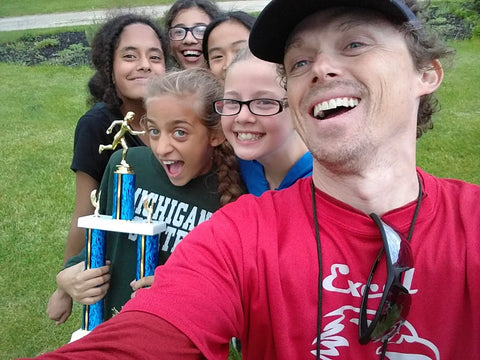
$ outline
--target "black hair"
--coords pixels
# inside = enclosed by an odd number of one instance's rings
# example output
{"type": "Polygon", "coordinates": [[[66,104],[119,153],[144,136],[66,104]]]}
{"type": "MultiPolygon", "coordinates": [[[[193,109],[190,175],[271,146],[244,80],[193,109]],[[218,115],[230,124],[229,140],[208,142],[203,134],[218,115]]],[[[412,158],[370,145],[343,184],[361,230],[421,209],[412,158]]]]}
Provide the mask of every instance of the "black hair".
{"type": "Polygon", "coordinates": [[[218,6],[213,2],[209,0],[177,0],[170,8],[165,16],[165,27],[167,31],[171,26],[174,19],[178,14],[181,10],[198,7],[208,15],[212,19],[216,18],[220,14],[220,10],[218,6]]]}
{"type": "Polygon", "coordinates": [[[212,30],[216,27],[224,22],[231,20],[235,21],[243,25],[250,31],[257,18],[243,11],[232,11],[224,13],[213,19],[206,29],[204,34],[202,46],[203,54],[208,66],[209,62],[208,49],[208,39],[212,30]]]}

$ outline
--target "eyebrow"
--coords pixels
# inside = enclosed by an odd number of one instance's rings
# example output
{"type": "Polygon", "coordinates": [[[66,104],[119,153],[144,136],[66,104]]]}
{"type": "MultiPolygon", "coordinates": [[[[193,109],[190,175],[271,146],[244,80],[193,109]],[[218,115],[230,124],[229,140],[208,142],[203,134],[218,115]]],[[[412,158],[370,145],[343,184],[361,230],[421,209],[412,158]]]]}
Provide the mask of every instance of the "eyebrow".
{"type": "MultiPolygon", "coordinates": [[[[178,125],[187,125],[190,127],[194,126],[187,120],[183,119],[177,119],[175,120],[169,121],[170,124],[169,125],[177,126],[178,125]]],[[[147,117],[146,120],[149,123],[153,125],[156,125],[156,122],[152,119],[147,117]]]]}
{"type": "MultiPolygon", "coordinates": [[[[285,94],[284,96],[280,96],[269,90],[260,90],[253,93],[253,98],[252,96],[249,100],[253,99],[266,98],[276,99],[285,97],[285,94]]],[[[230,90],[225,92],[223,96],[241,97],[239,93],[234,90],[230,90]]]]}
{"type": "Polygon", "coordinates": [[[286,44],[285,42],[285,47],[284,54],[286,54],[289,50],[297,48],[301,48],[302,46],[305,42],[302,37],[296,35],[287,40],[286,44]]]}
{"type": "MultiPolygon", "coordinates": [[[[360,20],[360,15],[359,18],[355,19],[350,19],[345,21],[341,23],[336,26],[336,29],[342,32],[345,32],[364,24],[365,24],[365,21],[361,19],[360,20]]],[[[369,21],[374,22],[375,22],[375,19],[368,19],[369,21]]]]}
{"type": "MultiPolygon", "coordinates": [[[[245,43],[247,43],[247,40],[238,40],[234,42],[230,44],[229,43],[229,47],[233,47],[240,44],[245,43]]],[[[208,49],[208,51],[209,53],[215,51],[219,51],[223,48],[219,46],[218,46],[208,49]]]]}
{"type": "Polygon", "coordinates": [[[172,28],[179,27],[192,27],[202,25],[207,26],[207,24],[203,22],[196,22],[198,23],[194,23],[192,26],[188,26],[183,23],[181,23],[169,26],[172,28]]]}
{"type": "MultiPolygon", "coordinates": [[[[136,51],[140,48],[133,46],[127,46],[117,50],[121,51],[136,51]]],[[[151,47],[147,50],[151,52],[154,51],[162,52],[163,54],[163,50],[161,48],[155,47],[151,47]]]]}

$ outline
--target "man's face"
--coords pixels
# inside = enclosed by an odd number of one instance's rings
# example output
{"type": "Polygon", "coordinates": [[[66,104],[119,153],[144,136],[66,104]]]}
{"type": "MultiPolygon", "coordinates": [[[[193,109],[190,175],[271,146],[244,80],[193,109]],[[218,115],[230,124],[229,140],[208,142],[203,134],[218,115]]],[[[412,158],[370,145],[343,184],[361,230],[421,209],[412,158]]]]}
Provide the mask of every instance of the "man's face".
{"type": "Polygon", "coordinates": [[[308,17],[297,26],[287,44],[284,60],[287,80],[287,94],[295,125],[315,158],[322,163],[349,168],[361,166],[362,161],[378,160],[378,156],[398,152],[397,144],[404,146],[415,142],[417,112],[420,96],[433,90],[426,88],[422,73],[415,69],[403,35],[380,14],[369,10],[335,8],[318,12],[308,17]]]}

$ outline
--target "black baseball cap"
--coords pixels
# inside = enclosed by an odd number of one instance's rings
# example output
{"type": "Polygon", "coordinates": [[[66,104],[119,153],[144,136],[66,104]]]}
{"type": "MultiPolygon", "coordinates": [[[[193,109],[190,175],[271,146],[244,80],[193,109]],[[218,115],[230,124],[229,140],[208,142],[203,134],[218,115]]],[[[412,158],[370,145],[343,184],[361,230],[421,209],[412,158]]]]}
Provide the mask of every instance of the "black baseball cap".
{"type": "Polygon", "coordinates": [[[382,13],[390,20],[395,23],[401,23],[408,22],[417,27],[421,27],[420,22],[410,8],[401,0],[272,0],[260,13],[251,31],[249,39],[249,45],[250,49],[255,56],[266,61],[282,64],[283,60],[286,41],[294,29],[304,18],[321,10],[333,7],[355,7],[366,8],[376,10],[382,13]]]}

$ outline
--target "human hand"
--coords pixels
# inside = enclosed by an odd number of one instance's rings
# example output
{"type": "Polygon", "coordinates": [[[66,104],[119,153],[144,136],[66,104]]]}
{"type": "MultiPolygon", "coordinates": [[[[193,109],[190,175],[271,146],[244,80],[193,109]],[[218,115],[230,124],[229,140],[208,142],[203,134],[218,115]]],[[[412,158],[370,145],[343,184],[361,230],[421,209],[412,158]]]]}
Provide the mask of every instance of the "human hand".
{"type": "Polygon", "coordinates": [[[49,299],[47,306],[46,313],[50,319],[56,321],[56,325],[59,325],[65,322],[71,314],[72,308],[72,298],[66,292],[61,289],[57,288],[54,292],[49,299]]]}
{"type": "Polygon", "coordinates": [[[138,280],[134,280],[130,283],[131,289],[132,287],[133,293],[131,294],[131,298],[134,298],[137,290],[145,287],[149,287],[153,284],[154,276],[146,276],[148,277],[144,277],[138,280]]]}
{"type": "Polygon", "coordinates": [[[65,269],[58,273],[56,278],[58,287],[70,295],[73,300],[85,305],[90,305],[95,303],[104,297],[109,287],[110,273],[109,275],[110,263],[108,260],[106,265],[98,268],[84,270],[85,264],[84,262],[79,263],[71,267],[65,269]]]}

